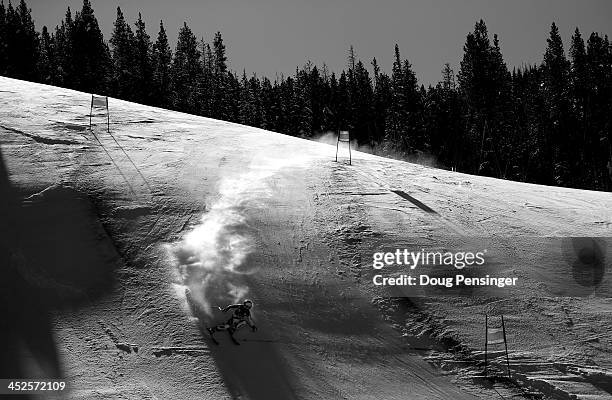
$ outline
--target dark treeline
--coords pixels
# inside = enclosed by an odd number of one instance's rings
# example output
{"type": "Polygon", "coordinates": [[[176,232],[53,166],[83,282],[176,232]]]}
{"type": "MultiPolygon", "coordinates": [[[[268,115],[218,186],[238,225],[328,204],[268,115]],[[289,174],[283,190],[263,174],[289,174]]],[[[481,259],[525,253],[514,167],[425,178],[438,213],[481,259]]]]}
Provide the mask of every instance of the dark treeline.
{"type": "Polygon", "coordinates": [[[82,10],[73,13],[68,9],[63,21],[51,32],[45,27],[37,31],[26,3],[22,0],[17,6],[0,4],[0,75],[50,84],[239,123],[309,139],[324,132],[348,129],[361,146],[369,146],[374,152],[406,158],[433,157],[439,166],[465,172],[536,183],[602,190],[612,190],[608,164],[611,158],[612,94],[612,48],[608,37],[593,32],[585,41],[578,29],[573,34],[567,57],[557,26],[552,24],[542,63],[510,71],[504,61],[497,35],[489,36],[485,22],[479,21],[467,36],[459,71],[455,74],[448,64],[443,67],[440,82],[427,88],[419,84],[410,63],[401,57],[399,47],[395,46],[393,67],[390,75],[381,70],[375,58],[367,67],[350,48],[346,68],[338,74],[308,63],[292,76],[270,79],[229,70],[222,35],[216,32],[211,44],[197,39],[186,23],[181,27],[174,52],[170,47],[164,26],[161,22],[156,37],[151,38],[140,15],[135,23],[129,23],[118,7],[111,39],[105,42],[89,0],[84,0],[82,10]]]}

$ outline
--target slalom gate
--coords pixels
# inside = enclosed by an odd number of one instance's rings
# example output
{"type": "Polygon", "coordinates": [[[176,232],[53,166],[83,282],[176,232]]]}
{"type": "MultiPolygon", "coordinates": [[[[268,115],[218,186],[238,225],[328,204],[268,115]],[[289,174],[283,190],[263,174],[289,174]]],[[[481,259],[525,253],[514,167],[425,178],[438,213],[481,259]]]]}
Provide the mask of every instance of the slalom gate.
{"type": "MultiPolygon", "coordinates": [[[[92,128],[92,118],[94,109],[99,110],[104,110],[107,118],[107,132],[111,133],[110,132],[110,116],[108,104],[108,96],[100,96],[92,94],[91,104],[90,111],[90,131],[92,128]]],[[[101,113],[103,115],[102,111],[101,113]]]]}
{"type": "Polygon", "coordinates": [[[136,172],[140,177],[150,193],[152,194],[153,190],[147,180],[133,160],[110,131],[110,117],[108,96],[101,96],[92,94],[89,117],[90,121],[89,129],[95,139],[117,169],[130,190],[132,194],[136,196],[136,193],[131,183],[131,180],[127,178],[122,169],[118,164],[116,159],[112,157],[109,151],[100,138],[94,131],[92,121],[94,110],[103,110],[97,116],[106,114],[107,126],[107,133],[129,162],[136,172]]]}
{"type": "Polygon", "coordinates": [[[350,135],[349,131],[339,131],[338,135],[336,152],[336,156],[335,160],[337,163],[338,159],[338,154],[339,146],[340,142],[345,142],[348,144],[349,156],[349,165],[352,165],[352,159],[350,141],[350,135]]]}
{"type": "Polygon", "coordinates": [[[489,316],[485,313],[485,347],[484,358],[485,376],[487,376],[487,368],[488,354],[489,346],[493,346],[504,345],[507,367],[508,377],[511,378],[510,371],[508,349],[506,335],[505,324],[503,315],[501,315],[501,326],[495,327],[489,327],[489,316]]]}

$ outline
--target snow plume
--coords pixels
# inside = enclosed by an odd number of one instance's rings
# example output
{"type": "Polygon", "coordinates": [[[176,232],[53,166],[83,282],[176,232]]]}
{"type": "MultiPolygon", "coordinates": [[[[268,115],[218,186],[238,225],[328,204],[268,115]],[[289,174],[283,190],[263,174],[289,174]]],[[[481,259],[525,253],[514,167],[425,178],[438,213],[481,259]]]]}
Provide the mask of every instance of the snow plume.
{"type": "MultiPolygon", "coordinates": [[[[378,143],[359,145],[356,139],[350,141],[352,150],[383,157],[417,164],[429,167],[440,168],[446,168],[440,164],[435,156],[427,152],[420,151],[413,153],[407,153],[395,150],[384,143],[378,143]]],[[[336,147],[338,134],[336,132],[328,131],[312,137],[313,141],[330,145],[336,147]]],[[[347,150],[346,142],[339,144],[339,149],[344,155],[347,150]]]]}
{"type": "MultiPolygon", "coordinates": [[[[321,133],[314,136],[311,139],[316,142],[336,146],[337,142],[337,136],[338,136],[336,132],[329,131],[327,132],[321,133]]],[[[357,144],[355,140],[351,140],[351,147],[354,148],[357,144]]],[[[346,146],[346,144],[342,145],[346,146]]]]}
{"type": "MultiPolygon", "coordinates": [[[[351,148],[353,151],[357,151],[368,154],[380,155],[385,157],[397,159],[402,159],[401,155],[393,153],[387,151],[388,154],[382,154],[381,145],[377,144],[373,147],[370,145],[358,145],[357,139],[353,139],[349,142],[351,143],[351,148]]],[[[317,142],[327,144],[336,147],[338,143],[338,136],[337,132],[329,131],[314,136],[310,139],[317,142]]],[[[346,142],[340,142],[339,147],[340,151],[345,152],[347,151],[347,147],[346,142]]]]}
{"type": "Polygon", "coordinates": [[[191,309],[195,316],[211,316],[214,307],[242,300],[250,291],[244,282],[244,276],[255,272],[248,264],[248,257],[255,249],[255,229],[249,225],[249,216],[253,214],[253,210],[262,207],[265,199],[270,198],[273,194],[268,178],[288,167],[304,165],[305,159],[298,157],[282,158],[256,157],[242,175],[221,179],[217,196],[207,207],[208,211],[202,216],[199,223],[178,242],[167,246],[174,275],[174,287],[177,295],[186,309],[191,309]]]}

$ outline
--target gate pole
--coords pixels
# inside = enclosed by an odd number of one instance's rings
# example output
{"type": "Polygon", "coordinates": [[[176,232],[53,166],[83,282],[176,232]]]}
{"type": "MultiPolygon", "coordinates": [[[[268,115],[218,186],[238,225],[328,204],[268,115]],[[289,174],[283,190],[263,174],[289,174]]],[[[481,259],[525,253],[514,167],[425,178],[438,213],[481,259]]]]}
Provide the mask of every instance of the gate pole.
{"type": "Polygon", "coordinates": [[[337,163],[337,158],[339,145],[340,139],[340,131],[338,131],[337,142],[336,155],[335,160],[337,163]]]}
{"type": "Polygon", "coordinates": [[[107,114],[107,132],[110,133],[110,116],[108,104],[108,96],[106,96],[106,100],[107,114]]]}
{"type": "Polygon", "coordinates": [[[509,380],[511,378],[509,362],[508,350],[506,336],[505,325],[503,315],[501,316],[503,332],[504,337],[504,341],[506,356],[507,366],[509,380]]]}
{"type": "Polygon", "coordinates": [[[91,127],[92,121],[93,105],[93,93],[92,95],[90,109],[90,116],[89,114],[90,119],[90,123],[89,127],[91,131],[92,127],[92,125],[91,127]]]}
{"type": "Polygon", "coordinates": [[[485,368],[484,367],[485,378],[487,375],[487,361],[488,341],[488,316],[485,312],[485,351],[484,360],[485,368]]]}

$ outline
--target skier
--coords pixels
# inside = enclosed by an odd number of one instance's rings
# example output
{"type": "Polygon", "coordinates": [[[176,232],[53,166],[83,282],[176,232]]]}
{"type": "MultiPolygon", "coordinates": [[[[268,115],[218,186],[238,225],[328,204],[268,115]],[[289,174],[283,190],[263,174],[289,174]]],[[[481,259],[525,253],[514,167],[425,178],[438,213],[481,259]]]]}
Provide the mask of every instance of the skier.
{"type": "Polygon", "coordinates": [[[215,342],[214,333],[220,331],[226,331],[229,333],[230,337],[234,343],[239,345],[233,335],[236,331],[246,325],[250,326],[253,332],[257,332],[257,328],[251,317],[250,311],[253,306],[252,300],[247,299],[241,304],[232,304],[224,308],[218,307],[219,311],[226,312],[229,310],[234,310],[232,315],[225,324],[220,324],[211,328],[207,328],[207,330],[215,342]]]}

